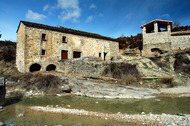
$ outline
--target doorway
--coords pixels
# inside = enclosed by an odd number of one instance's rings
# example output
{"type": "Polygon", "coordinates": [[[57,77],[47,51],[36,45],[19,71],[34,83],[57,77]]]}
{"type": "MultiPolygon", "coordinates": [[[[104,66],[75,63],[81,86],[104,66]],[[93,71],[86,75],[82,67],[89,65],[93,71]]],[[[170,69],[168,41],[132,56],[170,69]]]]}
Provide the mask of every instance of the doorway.
{"type": "Polygon", "coordinates": [[[61,53],[61,60],[69,59],[68,58],[68,51],[62,50],[61,53]]]}

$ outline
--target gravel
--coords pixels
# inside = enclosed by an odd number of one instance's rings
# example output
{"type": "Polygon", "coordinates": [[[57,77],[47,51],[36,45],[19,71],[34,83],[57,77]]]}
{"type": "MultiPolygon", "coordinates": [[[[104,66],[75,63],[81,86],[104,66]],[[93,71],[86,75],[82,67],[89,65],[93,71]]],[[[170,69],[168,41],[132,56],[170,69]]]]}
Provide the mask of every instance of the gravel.
{"type": "Polygon", "coordinates": [[[113,120],[117,121],[126,122],[135,123],[139,125],[164,125],[174,126],[178,125],[183,126],[189,126],[190,124],[190,115],[173,115],[162,113],[164,114],[144,114],[146,113],[131,115],[119,113],[115,114],[109,114],[97,112],[88,111],[84,110],[75,109],[71,109],[60,107],[52,107],[46,106],[48,107],[37,106],[33,106],[28,108],[38,111],[55,113],[59,113],[76,115],[83,116],[95,117],[107,120],[113,120]]]}

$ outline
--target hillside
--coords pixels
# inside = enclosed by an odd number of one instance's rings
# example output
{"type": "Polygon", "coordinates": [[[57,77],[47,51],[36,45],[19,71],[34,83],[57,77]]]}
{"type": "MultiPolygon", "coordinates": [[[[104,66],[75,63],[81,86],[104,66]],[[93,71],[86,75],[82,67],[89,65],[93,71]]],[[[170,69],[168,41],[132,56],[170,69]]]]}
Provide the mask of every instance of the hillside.
{"type": "Polygon", "coordinates": [[[0,75],[12,75],[19,74],[19,73],[15,67],[16,53],[16,43],[11,41],[0,41],[0,75]]]}

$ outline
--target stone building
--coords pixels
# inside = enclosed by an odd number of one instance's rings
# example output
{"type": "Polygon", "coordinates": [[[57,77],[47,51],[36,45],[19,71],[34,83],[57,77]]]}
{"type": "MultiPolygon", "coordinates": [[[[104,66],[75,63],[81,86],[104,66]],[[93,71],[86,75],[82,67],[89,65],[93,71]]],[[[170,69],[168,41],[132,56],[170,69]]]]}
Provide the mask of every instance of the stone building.
{"type": "Polygon", "coordinates": [[[173,51],[180,49],[185,49],[190,48],[190,31],[182,31],[172,32],[172,21],[160,20],[156,19],[152,21],[141,26],[142,30],[143,38],[143,45],[142,56],[150,57],[159,56],[164,53],[166,52],[173,51]]]}
{"type": "Polygon", "coordinates": [[[119,52],[119,43],[114,39],[96,34],[67,28],[61,27],[56,27],[35,23],[23,21],[20,21],[17,31],[17,41],[16,64],[19,71],[25,73],[25,72],[42,71],[54,70],[61,71],[60,61],[63,61],[67,59],[77,58],[84,57],[98,57],[104,60],[109,60],[116,56],[119,52]]]}

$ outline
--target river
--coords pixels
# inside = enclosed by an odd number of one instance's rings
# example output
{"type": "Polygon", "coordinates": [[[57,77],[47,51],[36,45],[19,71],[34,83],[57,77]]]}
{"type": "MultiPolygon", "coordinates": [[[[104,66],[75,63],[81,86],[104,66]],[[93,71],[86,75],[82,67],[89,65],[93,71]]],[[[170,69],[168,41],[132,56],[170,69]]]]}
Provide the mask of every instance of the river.
{"type": "MultiPolygon", "coordinates": [[[[117,113],[119,112],[125,114],[132,114],[147,113],[160,114],[164,113],[169,114],[190,114],[190,97],[182,98],[159,97],[151,99],[104,99],[92,98],[80,96],[69,95],[67,96],[60,96],[62,97],[54,96],[46,96],[34,97],[22,98],[21,100],[14,103],[6,106],[2,109],[0,109],[0,121],[8,125],[10,124],[22,126],[22,125],[26,126],[33,125],[45,125],[49,126],[56,125],[79,126],[89,126],[87,125],[96,126],[122,126],[126,125],[126,123],[100,119],[96,118],[78,116],[63,114],[40,112],[28,109],[28,106],[47,106],[47,105],[55,107],[57,106],[74,109],[82,109],[90,111],[108,113],[117,113]]],[[[127,123],[127,125],[136,125],[131,123],[127,123]]]]}

